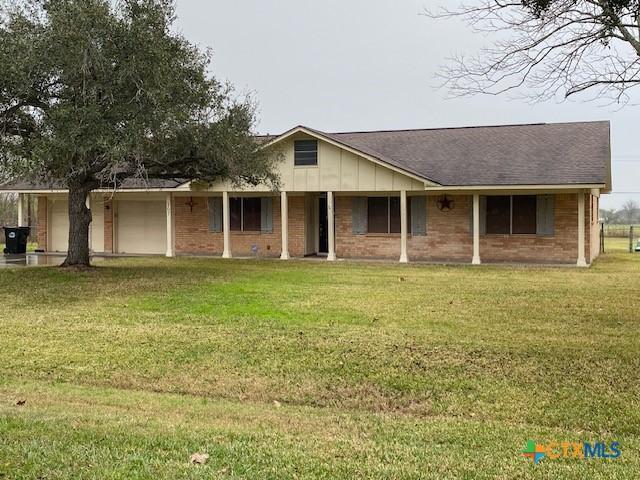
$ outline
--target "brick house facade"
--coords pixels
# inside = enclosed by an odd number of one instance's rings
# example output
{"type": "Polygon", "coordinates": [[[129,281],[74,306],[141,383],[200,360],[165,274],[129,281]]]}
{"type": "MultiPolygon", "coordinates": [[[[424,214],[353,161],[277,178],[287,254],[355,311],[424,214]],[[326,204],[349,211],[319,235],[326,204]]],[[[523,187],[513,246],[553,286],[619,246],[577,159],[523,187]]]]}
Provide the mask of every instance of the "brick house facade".
{"type": "MultiPolygon", "coordinates": [[[[504,262],[590,264],[600,253],[598,211],[600,195],[611,190],[608,121],[583,123],[429,130],[365,132],[329,134],[299,126],[269,141],[265,147],[277,145],[280,192],[263,185],[237,189],[222,181],[204,185],[196,181],[134,185],[112,192],[94,192],[89,200],[93,215],[90,242],[95,253],[189,255],[220,255],[224,257],[290,257],[325,256],[329,260],[347,258],[466,263],[504,262]]],[[[42,251],[65,251],[68,228],[66,192],[32,187],[13,191],[38,194],[38,245],[42,251]]]]}

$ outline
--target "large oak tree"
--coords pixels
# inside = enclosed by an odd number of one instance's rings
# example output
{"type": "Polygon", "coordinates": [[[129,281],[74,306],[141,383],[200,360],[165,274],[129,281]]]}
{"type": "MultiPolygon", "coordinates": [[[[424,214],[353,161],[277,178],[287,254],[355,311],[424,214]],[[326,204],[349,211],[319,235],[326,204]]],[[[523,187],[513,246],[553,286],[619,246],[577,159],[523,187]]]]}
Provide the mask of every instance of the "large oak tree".
{"type": "Polygon", "coordinates": [[[90,191],[102,187],[116,188],[128,179],[196,179],[206,181],[222,178],[238,183],[277,183],[268,151],[259,148],[252,133],[255,122],[255,107],[250,99],[237,97],[229,86],[219,82],[209,74],[210,56],[192,45],[174,29],[174,4],[168,0],[23,0],[0,3],[0,158],[2,169],[14,179],[23,178],[66,187],[69,192],[69,246],[65,266],[89,265],[88,231],[92,215],[85,202],[90,191]]]}
{"type": "Polygon", "coordinates": [[[464,5],[454,8],[448,7],[427,13],[435,19],[458,18],[468,23],[474,30],[489,34],[490,43],[473,56],[457,56],[445,67],[441,74],[453,95],[466,95],[479,93],[496,95],[507,92],[517,92],[535,101],[568,97],[583,93],[595,99],[625,103],[630,99],[630,91],[640,84],[640,0],[469,0],[464,5]]]}

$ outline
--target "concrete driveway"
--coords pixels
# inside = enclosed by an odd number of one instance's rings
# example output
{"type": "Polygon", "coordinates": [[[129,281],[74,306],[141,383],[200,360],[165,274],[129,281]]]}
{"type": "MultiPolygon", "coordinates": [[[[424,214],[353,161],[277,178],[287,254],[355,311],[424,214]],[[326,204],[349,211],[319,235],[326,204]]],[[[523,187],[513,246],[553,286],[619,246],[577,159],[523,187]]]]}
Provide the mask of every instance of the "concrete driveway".
{"type": "Polygon", "coordinates": [[[14,268],[30,266],[47,265],[60,265],[64,260],[65,256],[51,255],[46,255],[27,253],[28,254],[12,255],[8,254],[0,255],[0,269],[7,268],[14,268]]]}

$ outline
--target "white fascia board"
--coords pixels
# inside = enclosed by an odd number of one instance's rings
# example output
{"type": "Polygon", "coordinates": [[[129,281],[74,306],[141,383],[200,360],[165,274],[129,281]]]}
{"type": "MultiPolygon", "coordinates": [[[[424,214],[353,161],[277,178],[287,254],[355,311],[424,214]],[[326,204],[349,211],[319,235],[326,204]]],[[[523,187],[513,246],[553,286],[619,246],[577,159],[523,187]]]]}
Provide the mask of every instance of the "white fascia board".
{"type": "Polygon", "coordinates": [[[426,191],[438,192],[443,191],[449,192],[453,191],[462,192],[499,191],[537,191],[560,190],[568,190],[572,191],[586,189],[600,189],[604,188],[605,184],[567,184],[545,185],[534,184],[530,185],[484,185],[462,186],[441,186],[433,187],[429,186],[425,187],[426,191]]]}

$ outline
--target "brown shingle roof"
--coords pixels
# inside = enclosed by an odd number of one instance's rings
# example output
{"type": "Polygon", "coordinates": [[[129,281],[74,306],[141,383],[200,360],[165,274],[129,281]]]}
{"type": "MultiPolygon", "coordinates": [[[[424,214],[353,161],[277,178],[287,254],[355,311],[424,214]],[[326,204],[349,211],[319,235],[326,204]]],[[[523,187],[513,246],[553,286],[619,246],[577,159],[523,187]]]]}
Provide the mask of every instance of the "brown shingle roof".
{"type": "MultiPolygon", "coordinates": [[[[586,122],[410,130],[328,133],[306,127],[297,127],[279,137],[265,136],[258,137],[262,142],[275,141],[300,128],[329,139],[424,179],[445,186],[470,186],[606,184],[606,189],[611,189],[610,170],[610,125],[608,121],[586,122]]],[[[183,181],[151,180],[146,184],[138,180],[129,180],[121,188],[175,188],[183,181]]],[[[0,190],[55,189],[56,185],[36,185],[18,182],[0,186],[0,190]]]]}
{"type": "Polygon", "coordinates": [[[610,125],[608,121],[590,122],[436,129],[335,133],[323,133],[329,138],[385,162],[445,186],[508,185],[610,184],[610,125]]]}

